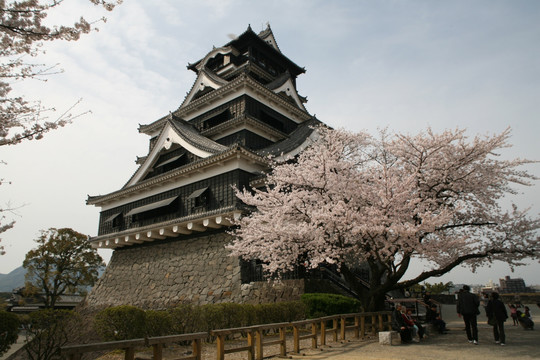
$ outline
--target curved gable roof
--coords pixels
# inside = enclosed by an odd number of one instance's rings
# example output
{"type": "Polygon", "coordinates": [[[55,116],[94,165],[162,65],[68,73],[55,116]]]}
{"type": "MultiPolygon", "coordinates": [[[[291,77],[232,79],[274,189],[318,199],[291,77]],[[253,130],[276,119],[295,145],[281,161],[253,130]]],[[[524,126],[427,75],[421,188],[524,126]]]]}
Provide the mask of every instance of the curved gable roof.
{"type": "Polygon", "coordinates": [[[297,91],[294,83],[292,80],[290,73],[287,71],[272,82],[266,85],[266,87],[278,94],[282,92],[287,96],[293,99],[297,106],[304,111],[307,111],[303,104],[304,98],[300,97],[297,91]]]}
{"type": "Polygon", "coordinates": [[[208,71],[203,67],[199,72],[196,80],[182,103],[179,108],[181,108],[189,104],[195,96],[199,91],[203,91],[206,87],[210,87],[216,90],[229,82],[221,78],[210,71],[208,71]]]}
{"type": "Polygon", "coordinates": [[[150,170],[157,160],[162,149],[170,149],[173,143],[179,145],[191,153],[201,158],[205,158],[227,150],[226,146],[217,143],[201,135],[195,127],[187,122],[175,116],[171,113],[168,117],[155,143],[150,152],[144,161],[134,174],[124,186],[124,188],[131,186],[142,180],[150,170]]]}
{"type": "Polygon", "coordinates": [[[258,150],[257,154],[261,156],[273,156],[277,161],[285,160],[289,157],[295,156],[317,139],[315,127],[323,123],[314,117],[309,120],[299,125],[290,135],[290,136],[282,141],[275,143],[265,148],[258,150]]]}

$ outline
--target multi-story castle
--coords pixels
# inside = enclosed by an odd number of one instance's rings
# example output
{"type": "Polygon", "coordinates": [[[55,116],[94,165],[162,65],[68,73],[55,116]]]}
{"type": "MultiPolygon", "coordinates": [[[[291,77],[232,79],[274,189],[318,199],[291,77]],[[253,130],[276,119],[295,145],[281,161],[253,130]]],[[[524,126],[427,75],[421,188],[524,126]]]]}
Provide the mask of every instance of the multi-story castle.
{"type": "Polygon", "coordinates": [[[232,219],[241,216],[245,210],[235,195],[235,190],[264,185],[264,174],[269,168],[269,156],[283,159],[297,154],[314,139],[313,125],[319,123],[304,107],[306,99],[297,93],[296,77],[306,71],[289,59],[280,51],[270,27],[258,34],[249,27],[245,32],[224,46],[212,49],[204,58],[188,66],[198,77],[178,109],[149,124],[140,126],[139,131],[150,137],[148,154],[137,159],[139,167],[122,188],[109,194],[88,197],[87,204],[101,207],[98,236],[90,239],[93,247],[115,249],[104,274],[87,299],[90,306],[103,306],[127,304],[151,308],[165,308],[179,303],[252,302],[295,299],[304,291],[302,280],[288,280],[275,285],[262,280],[256,261],[248,262],[230,256],[225,246],[231,239],[227,231],[232,219]]]}

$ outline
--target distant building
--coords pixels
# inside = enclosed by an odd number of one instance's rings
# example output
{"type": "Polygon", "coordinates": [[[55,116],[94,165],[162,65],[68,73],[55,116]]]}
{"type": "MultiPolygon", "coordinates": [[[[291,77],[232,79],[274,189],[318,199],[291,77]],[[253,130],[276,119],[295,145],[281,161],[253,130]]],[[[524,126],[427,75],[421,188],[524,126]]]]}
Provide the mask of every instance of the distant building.
{"type": "Polygon", "coordinates": [[[521,278],[513,278],[515,279],[509,278],[511,277],[506,275],[504,279],[499,279],[500,286],[499,289],[500,293],[516,293],[531,292],[531,289],[525,286],[525,281],[521,278]]]}
{"type": "MultiPolygon", "coordinates": [[[[20,287],[13,290],[11,296],[7,301],[7,311],[18,313],[28,313],[39,310],[45,309],[44,294],[27,295],[24,291],[24,287],[20,287]]],[[[73,310],[84,298],[84,296],[76,294],[65,294],[58,298],[54,308],[58,310],[60,309],[65,310],[73,310]]]]}
{"type": "Polygon", "coordinates": [[[489,280],[489,281],[486,285],[481,288],[481,293],[488,294],[492,293],[493,292],[499,292],[499,286],[492,281],[494,280],[489,280]]]}

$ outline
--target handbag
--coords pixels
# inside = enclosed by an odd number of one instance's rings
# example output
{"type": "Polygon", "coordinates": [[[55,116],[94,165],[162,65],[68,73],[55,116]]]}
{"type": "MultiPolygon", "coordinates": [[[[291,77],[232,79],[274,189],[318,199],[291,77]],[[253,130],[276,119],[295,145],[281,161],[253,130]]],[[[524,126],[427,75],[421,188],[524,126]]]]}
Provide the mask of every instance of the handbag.
{"type": "Polygon", "coordinates": [[[492,326],[495,326],[497,323],[496,318],[493,316],[489,317],[488,318],[488,324],[492,326]]]}

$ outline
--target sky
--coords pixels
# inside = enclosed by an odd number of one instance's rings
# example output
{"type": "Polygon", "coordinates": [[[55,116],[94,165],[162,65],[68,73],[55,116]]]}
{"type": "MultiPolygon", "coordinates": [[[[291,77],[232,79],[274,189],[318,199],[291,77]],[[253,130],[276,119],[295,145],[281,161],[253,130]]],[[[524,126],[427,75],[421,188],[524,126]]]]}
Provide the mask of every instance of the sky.
{"type": "MultiPolygon", "coordinates": [[[[25,81],[14,86],[17,92],[55,108],[60,114],[82,98],[74,113],[91,112],[66,127],[47,134],[44,139],[0,148],[0,177],[12,183],[0,186],[0,206],[17,208],[8,217],[16,221],[15,227],[0,236],[7,255],[0,256],[0,273],[8,273],[21,265],[26,253],[35,246],[34,240],[42,229],[68,227],[91,236],[97,235],[99,209],[85,204],[88,195],[106,194],[122,187],[136,170],[135,158],[147,154],[149,137],[138,133],[138,124],[148,124],[178,108],[195,80],[195,73],[185,67],[201,59],[214,47],[222,46],[251,26],[257,32],[271,26],[281,51],[290,59],[307,71],[296,80],[299,94],[308,98],[307,110],[332,127],[374,133],[379,129],[415,134],[430,127],[438,132],[448,129],[465,128],[470,136],[500,133],[510,126],[512,148],[500,153],[503,158],[524,158],[540,160],[539,134],[540,74],[540,2],[532,0],[379,1],[277,0],[273,1],[209,0],[190,1],[178,0],[128,0],[109,13],[85,0],[69,0],[48,17],[51,23],[73,24],[82,14],[87,20],[108,19],[95,25],[100,29],[75,42],[54,42],[44,46],[46,53],[33,61],[57,65],[64,71],[43,81],[25,81]]],[[[511,272],[506,264],[498,263],[471,273],[469,269],[457,268],[445,276],[427,281],[481,284],[509,275],[523,278],[527,285],[540,284],[540,264],[532,262],[511,272]]],[[[540,212],[540,180],[531,187],[516,187],[520,194],[510,199],[536,217],[540,212]]],[[[540,164],[532,164],[525,169],[540,177],[540,164]]],[[[110,258],[110,250],[99,250],[104,259],[110,258]]]]}

